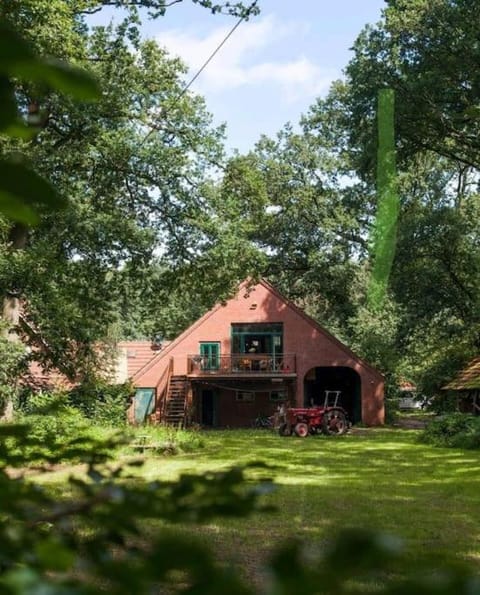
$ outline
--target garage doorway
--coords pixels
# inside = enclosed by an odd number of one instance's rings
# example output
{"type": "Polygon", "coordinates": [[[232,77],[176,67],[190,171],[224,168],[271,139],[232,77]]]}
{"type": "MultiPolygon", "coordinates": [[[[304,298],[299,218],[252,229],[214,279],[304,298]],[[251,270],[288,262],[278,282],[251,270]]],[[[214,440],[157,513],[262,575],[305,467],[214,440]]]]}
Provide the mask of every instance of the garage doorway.
{"type": "Polygon", "coordinates": [[[325,391],[340,391],[339,404],[347,411],[349,418],[352,423],[357,423],[361,421],[361,379],[358,373],[351,368],[340,366],[330,366],[328,367],[317,367],[313,368],[305,375],[304,384],[304,406],[319,405],[323,405],[325,397],[325,391]]]}

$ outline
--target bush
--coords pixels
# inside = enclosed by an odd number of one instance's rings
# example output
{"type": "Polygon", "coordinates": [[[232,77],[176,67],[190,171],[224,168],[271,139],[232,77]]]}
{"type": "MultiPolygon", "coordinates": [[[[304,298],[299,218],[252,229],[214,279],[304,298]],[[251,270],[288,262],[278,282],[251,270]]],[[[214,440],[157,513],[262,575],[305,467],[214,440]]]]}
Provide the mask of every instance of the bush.
{"type": "Polygon", "coordinates": [[[127,418],[126,417],[129,399],[133,392],[132,384],[128,383],[113,385],[101,381],[97,382],[81,385],[72,390],[68,397],[68,402],[82,412],[84,416],[92,420],[98,425],[119,427],[126,425],[127,418]]]}
{"type": "Polygon", "coordinates": [[[59,452],[71,443],[88,436],[91,425],[82,412],[68,404],[63,394],[44,394],[31,396],[24,404],[17,418],[20,423],[27,423],[30,427],[29,437],[35,445],[41,446],[41,450],[37,450],[39,459],[48,459],[52,457],[56,457],[59,452]]]}
{"type": "Polygon", "coordinates": [[[480,418],[469,414],[457,413],[451,413],[443,416],[430,422],[420,436],[420,441],[437,446],[454,447],[473,449],[480,448],[480,418]]]}
{"type": "Polygon", "coordinates": [[[430,400],[428,406],[428,410],[433,412],[439,415],[456,412],[457,408],[457,396],[451,393],[435,394],[430,400]]]}

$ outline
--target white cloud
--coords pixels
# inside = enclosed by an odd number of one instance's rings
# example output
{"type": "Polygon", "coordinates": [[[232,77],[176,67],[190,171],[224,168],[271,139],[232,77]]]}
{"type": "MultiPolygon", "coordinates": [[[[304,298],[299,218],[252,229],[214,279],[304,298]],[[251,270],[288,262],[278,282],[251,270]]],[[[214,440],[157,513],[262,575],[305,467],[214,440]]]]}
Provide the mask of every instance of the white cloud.
{"type": "MultiPolygon", "coordinates": [[[[338,73],[330,69],[324,69],[303,55],[295,55],[295,41],[304,37],[308,29],[307,25],[300,23],[286,25],[277,21],[274,17],[268,16],[262,19],[242,23],[216,55],[199,77],[195,87],[201,92],[217,93],[242,87],[268,85],[275,87],[284,101],[293,102],[299,99],[311,98],[325,91],[338,73]],[[269,55],[281,44],[281,55],[289,54],[284,49],[289,46],[293,54],[286,59],[270,60],[269,55]]],[[[206,35],[200,35],[197,31],[167,30],[157,36],[157,41],[171,53],[180,57],[189,66],[191,75],[197,72],[204,62],[219,45],[229,31],[229,27],[218,27],[206,35]]]]}

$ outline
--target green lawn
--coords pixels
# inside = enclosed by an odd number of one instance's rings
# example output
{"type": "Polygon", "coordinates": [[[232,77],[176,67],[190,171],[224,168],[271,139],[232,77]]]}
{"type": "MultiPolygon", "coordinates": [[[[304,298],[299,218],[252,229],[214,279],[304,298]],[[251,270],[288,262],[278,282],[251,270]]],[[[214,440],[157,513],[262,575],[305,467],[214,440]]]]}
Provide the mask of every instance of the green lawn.
{"type": "MultiPolygon", "coordinates": [[[[406,546],[408,568],[418,564],[443,564],[444,560],[456,559],[467,562],[480,570],[480,452],[429,447],[417,442],[418,432],[414,430],[384,429],[362,429],[342,437],[311,436],[305,439],[280,437],[266,430],[250,431],[216,431],[201,433],[204,447],[188,453],[167,457],[146,453],[144,466],[138,471],[145,480],[174,479],[182,473],[201,473],[259,460],[269,465],[277,489],[264,497],[264,502],[275,505],[277,512],[269,514],[258,514],[248,519],[220,519],[200,527],[174,527],[174,531],[195,533],[213,547],[221,561],[237,566],[254,582],[262,581],[263,564],[274,548],[292,536],[297,537],[317,551],[334,538],[340,530],[350,527],[367,527],[402,537],[406,546]]],[[[144,540],[160,529],[160,524],[150,523],[145,529],[144,540]]],[[[59,486],[65,474],[54,474],[53,485],[59,486]]],[[[265,470],[251,471],[253,481],[265,474],[265,470]]]]}
{"type": "Polygon", "coordinates": [[[270,465],[277,489],[264,500],[275,505],[278,513],[257,515],[249,519],[221,520],[196,530],[213,545],[221,559],[238,565],[253,577],[261,573],[262,563],[276,545],[294,535],[312,546],[321,546],[333,538],[339,530],[348,527],[367,527],[394,534],[404,539],[409,559],[413,564],[433,556],[439,564],[444,559],[460,558],[478,566],[480,554],[480,452],[435,448],[418,444],[416,431],[382,429],[362,431],[342,437],[282,438],[267,431],[230,431],[205,433],[205,448],[194,453],[165,458],[147,455],[142,474],[147,479],[173,478],[184,472],[202,472],[254,461],[262,461],[270,465]]]}

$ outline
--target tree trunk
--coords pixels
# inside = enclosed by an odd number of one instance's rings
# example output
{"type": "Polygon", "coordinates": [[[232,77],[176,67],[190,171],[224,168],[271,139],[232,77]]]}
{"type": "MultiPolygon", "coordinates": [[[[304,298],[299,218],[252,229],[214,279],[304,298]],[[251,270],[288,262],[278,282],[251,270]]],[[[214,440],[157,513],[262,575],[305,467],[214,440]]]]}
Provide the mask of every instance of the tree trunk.
{"type": "MultiPolygon", "coordinates": [[[[15,288],[11,288],[3,298],[1,335],[8,341],[19,342],[20,340],[17,330],[21,310],[21,306],[19,294],[15,290],[15,288]]],[[[28,228],[21,224],[14,224],[10,232],[9,238],[11,251],[21,250],[26,247],[28,236],[28,228]]],[[[3,412],[0,417],[0,421],[12,421],[14,413],[13,401],[11,397],[7,401],[3,412]]]]}

